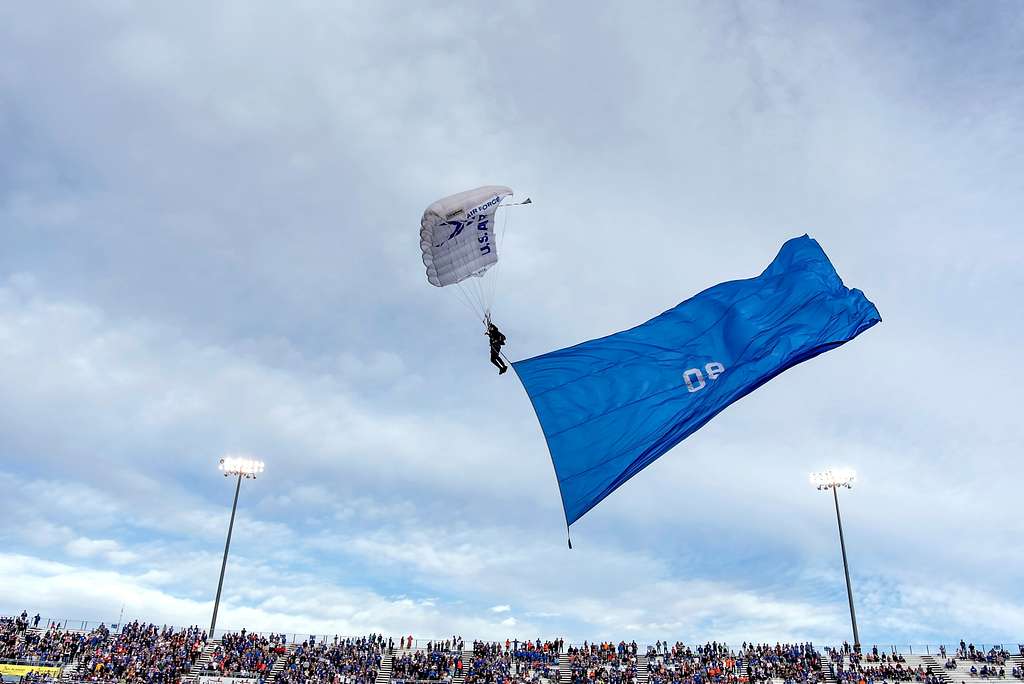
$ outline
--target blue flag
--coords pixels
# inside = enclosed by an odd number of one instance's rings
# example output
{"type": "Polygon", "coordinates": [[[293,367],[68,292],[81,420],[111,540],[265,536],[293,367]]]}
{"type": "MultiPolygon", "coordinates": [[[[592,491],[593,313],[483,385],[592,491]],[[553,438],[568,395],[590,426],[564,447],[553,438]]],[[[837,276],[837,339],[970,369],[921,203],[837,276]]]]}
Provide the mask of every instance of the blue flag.
{"type": "Polygon", "coordinates": [[[533,404],[546,439],[557,476],[567,523],[572,524],[626,481],[736,401],[790,367],[847,342],[880,321],[879,312],[860,290],[846,288],[818,243],[806,235],[786,242],[773,262],[758,277],[715,285],[635,328],[514,363],[515,368],[533,404]]]}

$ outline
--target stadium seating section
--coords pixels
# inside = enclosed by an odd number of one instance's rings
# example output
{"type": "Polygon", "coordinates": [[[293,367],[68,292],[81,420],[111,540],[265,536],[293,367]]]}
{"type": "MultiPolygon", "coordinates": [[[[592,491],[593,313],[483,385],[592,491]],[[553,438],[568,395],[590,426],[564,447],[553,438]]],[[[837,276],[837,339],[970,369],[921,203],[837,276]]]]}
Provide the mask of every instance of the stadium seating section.
{"type": "Polygon", "coordinates": [[[4,681],[28,684],[124,683],[131,684],[199,684],[199,677],[239,678],[260,684],[718,684],[895,684],[903,681],[924,684],[986,684],[991,680],[1024,682],[1024,645],[978,646],[962,641],[958,645],[900,649],[871,647],[858,654],[847,644],[819,650],[811,644],[742,644],[737,648],[714,642],[696,646],[659,640],[642,648],[634,641],[566,644],[560,640],[550,641],[509,639],[502,642],[474,641],[468,648],[460,637],[439,641],[415,641],[411,636],[395,639],[374,634],[358,638],[297,637],[243,631],[227,633],[212,641],[200,627],[176,628],[138,622],[76,630],[63,623],[43,623],[24,612],[19,616],[0,618],[0,664],[16,674],[4,674],[4,681]]]}

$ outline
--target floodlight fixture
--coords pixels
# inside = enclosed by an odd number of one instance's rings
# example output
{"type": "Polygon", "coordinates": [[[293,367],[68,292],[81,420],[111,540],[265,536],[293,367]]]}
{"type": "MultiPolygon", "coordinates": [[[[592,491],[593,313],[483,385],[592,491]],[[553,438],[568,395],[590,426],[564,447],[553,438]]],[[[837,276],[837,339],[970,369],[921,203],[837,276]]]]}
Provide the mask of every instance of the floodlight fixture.
{"type": "Polygon", "coordinates": [[[851,489],[856,479],[856,473],[853,469],[847,468],[834,468],[819,472],[811,473],[809,477],[810,483],[819,490],[832,489],[839,487],[843,487],[851,489]]]}
{"type": "Polygon", "coordinates": [[[263,461],[241,456],[229,456],[221,457],[218,468],[226,478],[234,475],[250,479],[255,479],[258,474],[263,472],[265,466],[263,461]]]}

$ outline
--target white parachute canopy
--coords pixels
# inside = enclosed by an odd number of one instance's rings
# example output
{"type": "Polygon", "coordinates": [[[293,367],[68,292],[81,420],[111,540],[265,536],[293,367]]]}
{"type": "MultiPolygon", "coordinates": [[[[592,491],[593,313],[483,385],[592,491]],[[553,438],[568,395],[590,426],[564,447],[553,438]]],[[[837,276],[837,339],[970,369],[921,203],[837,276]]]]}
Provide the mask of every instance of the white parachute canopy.
{"type": "Polygon", "coordinates": [[[440,199],[427,207],[421,219],[420,244],[428,281],[437,288],[456,284],[475,312],[483,317],[488,316],[493,292],[492,288],[481,282],[485,272],[498,262],[495,222],[495,213],[504,199],[514,194],[510,188],[503,186],[484,186],[440,199]]]}

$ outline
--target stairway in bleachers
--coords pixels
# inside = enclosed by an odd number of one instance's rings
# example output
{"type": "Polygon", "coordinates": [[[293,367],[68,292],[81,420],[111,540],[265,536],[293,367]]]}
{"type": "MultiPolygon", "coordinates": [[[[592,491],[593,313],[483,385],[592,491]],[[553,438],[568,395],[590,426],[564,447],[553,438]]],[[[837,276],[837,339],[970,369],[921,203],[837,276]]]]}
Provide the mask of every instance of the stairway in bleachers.
{"type": "Polygon", "coordinates": [[[561,684],[569,684],[571,677],[571,671],[569,663],[569,657],[568,653],[563,651],[564,652],[559,653],[558,680],[561,684]]]}
{"type": "Polygon", "coordinates": [[[472,660],[474,652],[472,648],[465,648],[460,652],[460,657],[462,661],[463,668],[460,672],[457,668],[454,672],[452,680],[452,684],[464,684],[468,668],[472,660]]]}
{"type": "Polygon", "coordinates": [[[394,651],[386,651],[383,656],[381,662],[375,681],[375,684],[389,684],[393,667],[394,651]]]}
{"type": "Polygon", "coordinates": [[[215,649],[222,642],[219,640],[209,640],[204,646],[203,650],[184,678],[190,681],[197,681],[199,675],[205,672],[207,666],[210,662],[215,649]]]}
{"type": "MultiPolygon", "coordinates": [[[[822,665],[821,665],[823,680],[829,684],[837,684],[838,680],[836,674],[838,664],[832,661],[830,654],[825,651],[821,651],[821,657],[822,665]]],[[[843,655],[842,660],[843,667],[849,667],[849,660],[847,656],[843,655]]]]}
{"type": "MultiPolygon", "coordinates": [[[[835,675],[834,667],[831,662],[826,658],[822,658],[822,675],[823,681],[827,684],[837,684],[837,679],[835,675]]],[[[749,677],[749,664],[747,667],[747,673],[749,677]]]]}
{"type": "Polygon", "coordinates": [[[637,684],[649,684],[650,674],[649,665],[649,661],[646,655],[638,654],[637,657],[637,675],[636,680],[637,684]]]}
{"type": "Polygon", "coordinates": [[[81,681],[85,664],[86,655],[84,652],[73,661],[62,669],[61,678],[61,682],[76,682],[81,681]]]}
{"type": "Polygon", "coordinates": [[[949,671],[944,666],[944,662],[931,655],[918,656],[910,655],[903,655],[907,665],[915,668],[918,666],[918,662],[913,662],[916,660],[938,678],[944,684],[951,684],[953,680],[949,675],[949,671]]]}
{"type": "Polygon", "coordinates": [[[749,659],[745,657],[741,657],[740,660],[741,665],[740,668],[740,675],[743,681],[749,682],[750,672],[750,668],[749,659]]]}
{"type": "Polygon", "coordinates": [[[294,643],[287,644],[285,653],[276,658],[265,680],[267,682],[273,683],[278,675],[284,668],[288,659],[295,651],[298,645],[294,643]]]}

